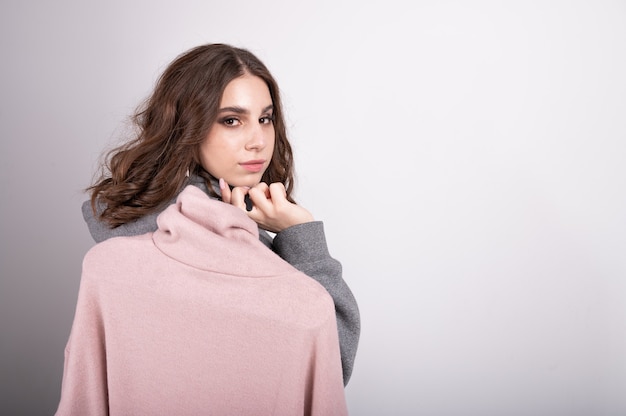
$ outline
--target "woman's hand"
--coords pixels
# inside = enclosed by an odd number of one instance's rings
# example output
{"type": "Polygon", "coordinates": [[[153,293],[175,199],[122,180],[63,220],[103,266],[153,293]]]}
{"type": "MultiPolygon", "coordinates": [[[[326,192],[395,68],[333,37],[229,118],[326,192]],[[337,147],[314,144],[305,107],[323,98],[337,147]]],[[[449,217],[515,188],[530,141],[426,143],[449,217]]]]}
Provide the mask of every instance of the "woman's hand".
{"type": "Polygon", "coordinates": [[[220,178],[220,188],[222,196],[222,201],[238,207],[247,212],[248,216],[256,222],[261,228],[271,232],[277,233],[291,226],[313,221],[314,219],[311,213],[304,208],[287,200],[285,188],[283,184],[278,182],[268,185],[262,182],[252,188],[246,187],[235,187],[231,190],[226,181],[220,178]],[[252,210],[247,211],[245,201],[245,195],[248,195],[253,204],[252,210]]]}

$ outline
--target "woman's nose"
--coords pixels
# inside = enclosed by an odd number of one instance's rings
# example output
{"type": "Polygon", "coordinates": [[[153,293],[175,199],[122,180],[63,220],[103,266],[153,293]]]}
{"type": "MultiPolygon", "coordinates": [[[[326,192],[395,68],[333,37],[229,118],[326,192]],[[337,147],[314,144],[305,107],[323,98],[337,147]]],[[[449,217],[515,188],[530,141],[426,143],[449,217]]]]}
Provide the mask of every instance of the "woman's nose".
{"type": "Polygon", "coordinates": [[[246,143],[246,149],[252,150],[253,149],[262,149],[265,147],[266,143],[265,133],[260,125],[254,127],[250,133],[250,135],[246,143]]]}

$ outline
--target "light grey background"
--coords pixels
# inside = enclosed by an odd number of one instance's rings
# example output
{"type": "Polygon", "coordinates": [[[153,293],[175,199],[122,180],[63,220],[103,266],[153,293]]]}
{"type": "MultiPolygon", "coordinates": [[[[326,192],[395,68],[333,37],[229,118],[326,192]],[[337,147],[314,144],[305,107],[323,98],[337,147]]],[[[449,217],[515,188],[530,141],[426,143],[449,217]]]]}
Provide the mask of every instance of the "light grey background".
{"type": "Polygon", "coordinates": [[[0,6],[0,234],[1,414],[53,414],[59,398],[64,349],[73,316],[83,254],[93,245],[79,210],[102,151],[117,142],[134,107],[149,93],[157,76],[178,53],[206,42],[225,42],[251,49],[270,67],[282,87],[298,170],[298,200],[324,222],[332,254],[344,264],[344,275],[359,301],[364,326],[353,377],[346,390],[352,415],[594,415],[626,415],[626,1],[380,1],[340,0],[315,2],[269,1],[29,1],[3,0],[0,6]]]}

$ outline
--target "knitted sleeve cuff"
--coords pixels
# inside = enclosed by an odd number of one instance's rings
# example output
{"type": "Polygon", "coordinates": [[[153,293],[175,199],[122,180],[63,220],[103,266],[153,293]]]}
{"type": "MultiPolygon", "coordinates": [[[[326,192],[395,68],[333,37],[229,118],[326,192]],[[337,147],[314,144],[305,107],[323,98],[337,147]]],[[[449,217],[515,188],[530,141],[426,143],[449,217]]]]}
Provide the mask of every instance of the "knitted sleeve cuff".
{"type": "Polygon", "coordinates": [[[290,263],[310,263],[329,258],[330,257],[324,231],[323,222],[319,221],[315,221],[293,226],[286,229],[276,234],[273,243],[274,251],[285,260],[290,263]]]}

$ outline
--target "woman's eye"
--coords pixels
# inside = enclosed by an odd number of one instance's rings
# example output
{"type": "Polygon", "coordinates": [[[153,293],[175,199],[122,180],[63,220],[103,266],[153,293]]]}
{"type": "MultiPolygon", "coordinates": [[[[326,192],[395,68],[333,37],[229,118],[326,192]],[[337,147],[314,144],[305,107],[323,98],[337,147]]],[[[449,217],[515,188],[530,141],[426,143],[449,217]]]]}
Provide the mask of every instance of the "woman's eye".
{"type": "Polygon", "coordinates": [[[269,124],[273,122],[273,116],[266,116],[261,118],[260,117],[259,122],[262,124],[269,124]]]}
{"type": "Polygon", "coordinates": [[[227,126],[233,126],[238,124],[239,122],[240,121],[236,118],[232,117],[230,117],[222,119],[222,123],[226,125],[227,126]]]}

